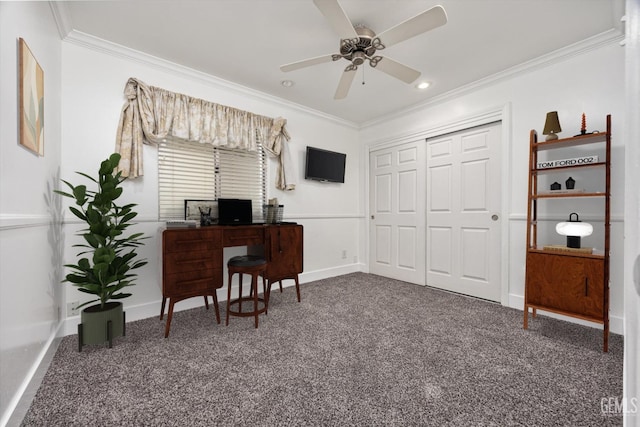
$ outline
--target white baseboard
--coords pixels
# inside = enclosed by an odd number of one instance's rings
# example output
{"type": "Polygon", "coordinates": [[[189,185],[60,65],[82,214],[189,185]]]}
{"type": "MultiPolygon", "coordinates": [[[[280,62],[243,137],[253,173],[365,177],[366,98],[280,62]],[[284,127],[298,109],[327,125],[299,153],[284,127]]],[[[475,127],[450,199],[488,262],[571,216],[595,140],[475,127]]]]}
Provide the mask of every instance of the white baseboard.
{"type": "MultiPolygon", "coordinates": [[[[546,311],[538,310],[538,314],[578,324],[585,326],[602,329],[602,325],[597,323],[587,321],[546,311]]],[[[624,335],[624,317],[614,316],[610,315],[609,322],[610,332],[615,334],[624,335]]],[[[524,307],[524,297],[520,295],[509,294],[509,307],[523,311],[524,307]]]]}
{"type": "Polygon", "coordinates": [[[59,344],[61,340],[60,333],[62,322],[60,322],[56,330],[52,331],[47,341],[41,350],[15,394],[11,399],[5,411],[0,419],[0,426],[21,425],[22,421],[28,410],[56,352],[59,344]]]}
{"type": "MultiPolygon", "coordinates": [[[[305,272],[299,275],[299,283],[305,283],[360,271],[364,268],[364,264],[351,264],[317,271],[305,272]]],[[[127,322],[135,321],[153,317],[159,317],[161,306],[161,300],[158,300],[142,304],[125,307],[126,319],[127,322]]],[[[174,307],[174,312],[182,311],[204,306],[204,299],[201,297],[195,297],[177,302],[174,307]]],[[[77,327],[80,322],[80,315],[65,318],[60,334],[64,336],[77,334],[77,327]]],[[[219,302],[227,301],[226,291],[226,287],[223,287],[218,293],[219,302]]],[[[286,280],[282,282],[284,288],[294,286],[295,282],[292,280],[286,280]]],[[[237,289],[234,285],[232,288],[232,298],[237,297],[237,289]]],[[[248,292],[248,285],[243,291],[248,292]]],[[[167,306],[164,310],[168,310],[167,306]]]]}

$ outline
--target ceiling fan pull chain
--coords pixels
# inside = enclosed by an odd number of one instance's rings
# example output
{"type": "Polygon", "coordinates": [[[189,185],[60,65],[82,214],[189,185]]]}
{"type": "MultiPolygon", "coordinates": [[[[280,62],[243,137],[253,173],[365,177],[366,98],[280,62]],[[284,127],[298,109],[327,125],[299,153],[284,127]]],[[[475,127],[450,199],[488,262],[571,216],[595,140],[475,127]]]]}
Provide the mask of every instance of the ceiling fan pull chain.
{"type": "Polygon", "coordinates": [[[364,71],[366,67],[362,67],[362,85],[365,85],[365,79],[364,75],[365,71],[364,71]]]}

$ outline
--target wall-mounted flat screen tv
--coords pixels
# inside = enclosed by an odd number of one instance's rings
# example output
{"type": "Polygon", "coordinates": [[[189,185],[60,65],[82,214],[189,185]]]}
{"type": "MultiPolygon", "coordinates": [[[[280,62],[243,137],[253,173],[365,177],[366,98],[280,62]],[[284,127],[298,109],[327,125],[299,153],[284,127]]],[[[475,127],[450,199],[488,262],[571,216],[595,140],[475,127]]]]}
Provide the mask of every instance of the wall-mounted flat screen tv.
{"type": "Polygon", "coordinates": [[[306,153],[305,179],[332,182],[344,183],[345,176],[346,154],[307,146],[306,153]]]}

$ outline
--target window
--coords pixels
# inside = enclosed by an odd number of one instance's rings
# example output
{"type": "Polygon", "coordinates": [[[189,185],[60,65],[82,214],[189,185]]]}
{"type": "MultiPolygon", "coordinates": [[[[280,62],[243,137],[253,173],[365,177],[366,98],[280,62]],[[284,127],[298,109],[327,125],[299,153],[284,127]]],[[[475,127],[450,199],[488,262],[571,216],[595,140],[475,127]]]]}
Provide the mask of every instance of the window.
{"type": "Polygon", "coordinates": [[[222,148],[196,142],[168,141],[160,144],[158,148],[158,164],[159,220],[184,219],[184,199],[203,200],[216,200],[220,198],[234,198],[251,199],[255,217],[262,217],[262,206],[266,201],[266,156],[260,144],[257,152],[222,148]]]}

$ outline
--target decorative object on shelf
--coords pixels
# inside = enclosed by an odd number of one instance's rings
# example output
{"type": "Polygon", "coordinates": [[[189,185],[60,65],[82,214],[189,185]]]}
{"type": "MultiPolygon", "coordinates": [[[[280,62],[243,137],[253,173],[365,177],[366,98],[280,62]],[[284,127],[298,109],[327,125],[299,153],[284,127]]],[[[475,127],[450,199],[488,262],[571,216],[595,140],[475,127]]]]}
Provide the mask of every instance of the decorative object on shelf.
{"type": "Polygon", "coordinates": [[[282,221],[284,205],[278,204],[278,198],[272,198],[274,199],[269,199],[269,203],[263,206],[263,218],[266,223],[270,224],[281,223],[282,221]]]}
{"type": "Polygon", "coordinates": [[[598,163],[599,159],[597,155],[567,159],[563,159],[546,161],[538,161],[536,165],[538,169],[544,169],[556,167],[561,167],[581,165],[586,165],[598,163]]]}
{"type": "Polygon", "coordinates": [[[589,132],[589,134],[586,130],[586,118],[585,113],[582,113],[581,125],[581,129],[579,134],[573,136],[579,136],[596,133],[599,133],[599,131],[589,132]]]}
{"type": "Polygon", "coordinates": [[[590,236],[593,232],[593,226],[588,223],[580,221],[578,214],[574,212],[570,214],[568,222],[561,222],[556,225],[556,232],[567,237],[567,247],[572,248],[581,248],[581,237],[590,236]]]}
{"type": "Polygon", "coordinates": [[[548,141],[559,139],[558,138],[557,134],[562,131],[559,121],[558,115],[557,111],[553,111],[547,113],[543,134],[547,135],[545,140],[548,141]]]}
{"type": "Polygon", "coordinates": [[[205,213],[202,208],[199,207],[200,217],[200,225],[203,226],[209,226],[213,224],[213,218],[212,220],[211,212],[212,208],[210,207],[209,206],[205,213]]]}
{"type": "Polygon", "coordinates": [[[86,243],[74,245],[82,248],[77,263],[64,265],[73,271],[66,276],[65,282],[69,282],[81,292],[93,295],[97,298],[79,305],[78,308],[99,300],[99,304],[87,307],[81,313],[81,322],[78,326],[79,352],[84,344],[103,344],[107,342],[111,348],[113,337],[125,336],[125,323],[122,303],[108,301],[130,297],[130,293],[122,292],[125,287],[133,286],[137,275],[131,271],[147,264],[147,260],[138,260],[136,250],[146,237],[142,233],[124,234],[137,214],[133,211],[134,203],[120,206],[114,201],[121,196],[123,190],[121,184],[126,178],[114,172],[121,158],[120,154],[115,153],[101,163],[96,179],[84,173],[76,172],[97,184],[97,190],[90,190],[84,185],[75,186],[64,180],[62,181],[70,188],[71,193],[56,190],[57,194],[74,199],[77,205],[69,208],[72,213],[86,224],[86,228],[79,231],[77,235],[83,238],[86,243]]]}
{"type": "Polygon", "coordinates": [[[550,189],[552,191],[556,191],[561,189],[561,184],[557,182],[553,182],[555,183],[551,184],[550,189]]]}
{"type": "Polygon", "coordinates": [[[565,182],[566,189],[571,190],[575,188],[575,180],[571,177],[569,177],[565,182]]]}
{"type": "Polygon", "coordinates": [[[20,144],[40,156],[44,156],[44,73],[42,69],[23,38],[19,38],[19,112],[20,134],[19,136],[20,144]]]}
{"type": "Polygon", "coordinates": [[[544,251],[561,252],[568,253],[589,254],[593,254],[593,248],[588,247],[574,248],[567,247],[566,245],[546,245],[542,247],[544,251]]]}

